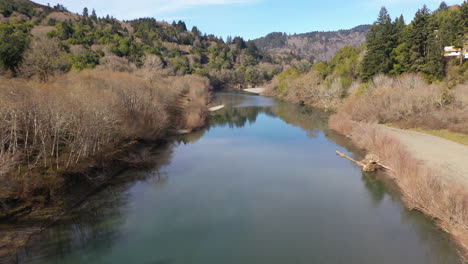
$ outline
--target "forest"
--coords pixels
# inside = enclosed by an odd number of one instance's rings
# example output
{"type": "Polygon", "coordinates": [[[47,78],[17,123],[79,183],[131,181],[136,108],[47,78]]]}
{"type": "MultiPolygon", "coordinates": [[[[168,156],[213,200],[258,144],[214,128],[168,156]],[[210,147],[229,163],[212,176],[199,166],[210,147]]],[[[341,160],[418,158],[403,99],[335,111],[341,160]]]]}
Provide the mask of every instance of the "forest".
{"type": "Polygon", "coordinates": [[[366,44],[359,47],[348,46],[338,51],[331,61],[315,63],[310,71],[303,71],[296,67],[292,67],[278,75],[271,83],[271,93],[291,101],[345,113],[357,121],[399,124],[407,128],[446,129],[461,133],[468,133],[468,115],[465,103],[467,91],[466,84],[468,80],[468,64],[463,57],[444,57],[444,47],[466,48],[468,37],[468,3],[449,7],[443,2],[438,9],[431,12],[426,6],[417,11],[413,20],[408,25],[402,16],[392,20],[386,9],[382,8],[376,21],[372,26],[367,37],[366,44]]]}
{"type": "Polygon", "coordinates": [[[46,83],[51,76],[70,71],[97,68],[125,72],[132,72],[138,69],[147,68],[166,76],[193,74],[209,78],[212,85],[216,88],[225,88],[255,86],[270,80],[287,65],[298,63],[294,56],[284,57],[274,57],[258,49],[253,41],[246,41],[240,37],[228,37],[225,41],[221,38],[203,33],[195,26],[189,31],[183,21],[169,23],[151,18],[143,18],[130,21],[120,21],[108,15],[99,17],[94,10],[84,9],[81,14],[70,13],[62,4],[53,7],[44,6],[25,0],[18,1],[7,0],[0,2],[0,66],[3,72],[12,76],[33,78],[46,83]],[[53,60],[47,60],[52,54],[53,60]]]}

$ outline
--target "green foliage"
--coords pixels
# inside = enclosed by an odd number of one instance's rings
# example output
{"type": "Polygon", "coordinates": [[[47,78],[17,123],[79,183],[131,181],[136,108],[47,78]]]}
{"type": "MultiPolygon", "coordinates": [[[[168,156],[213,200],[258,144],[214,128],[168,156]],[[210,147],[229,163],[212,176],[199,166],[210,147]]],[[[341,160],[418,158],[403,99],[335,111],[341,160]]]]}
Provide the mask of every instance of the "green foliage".
{"type": "Polygon", "coordinates": [[[95,68],[99,63],[100,58],[100,54],[96,52],[90,51],[87,52],[82,54],[76,55],[71,56],[72,65],[72,69],[75,70],[81,70],[91,68],[95,68]]]}
{"type": "Polygon", "coordinates": [[[0,3],[0,14],[2,14],[7,17],[9,17],[13,12],[17,12],[26,15],[26,16],[31,17],[39,15],[40,11],[37,10],[39,7],[43,9],[45,13],[46,14],[52,11],[52,9],[48,7],[44,6],[42,6],[31,1],[17,0],[1,0],[0,3]]]}
{"type": "Polygon", "coordinates": [[[382,9],[378,19],[372,27],[367,39],[368,52],[363,61],[361,75],[364,80],[368,80],[373,76],[378,73],[402,74],[408,72],[419,72],[424,74],[427,80],[431,81],[440,80],[445,76],[446,60],[443,56],[443,46],[450,46],[463,47],[466,38],[468,15],[468,4],[466,1],[459,7],[448,8],[445,3],[441,3],[440,7],[436,11],[432,12],[425,6],[417,11],[413,20],[407,27],[402,16],[392,23],[385,9],[382,9]]]}
{"type": "Polygon", "coordinates": [[[175,57],[170,60],[172,68],[173,68],[178,75],[182,75],[189,74],[191,73],[191,69],[189,61],[187,57],[185,56],[178,56],[176,57],[175,57]]]}
{"type": "Polygon", "coordinates": [[[314,64],[312,68],[312,69],[320,74],[323,79],[324,79],[330,74],[328,64],[327,62],[319,62],[315,64],[314,64]]]}
{"type": "Polygon", "coordinates": [[[301,76],[301,72],[296,68],[293,67],[285,71],[278,75],[278,92],[281,94],[287,93],[286,92],[288,88],[288,83],[292,80],[294,80],[300,77],[301,76]]]}
{"type": "Polygon", "coordinates": [[[395,24],[392,23],[390,16],[385,8],[383,7],[380,12],[377,20],[371,28],[366,41],[368,50],[363,62],[363,67],[362,76],[364,80],[367,80],[377,73],[389,73],[392,68],[392,63],[391,54],[393,50],[397,45],[397,36],[398,32],[395,32],[396,28],[395,24]]]}
{"type": "MultiPolygon", "coordinates": [[[[61,20],[49,19],[45,20],[47,14],[51,12],[65,12],[66,8],[61,5],[57,5],[52,8],[44,6],[25,0],[0,0],[0,13],[4,16],[9,16],[14,12],[18,12],[32,18],[30,25],[47,25],[56,28],[46,34],[48,39],[56,39],[71,63],[71,69],[78,70],[95,67],[104,55],[91,50],[101,50],[112,53],[139,67],[143,67],[143,61],[150,54],[156,54],[161,60],[157,69],[166,67],[170,68],[167,72],[181,75],[194,73],[203,76],[209,77],[213,84],[218,84],[222,86],[241,86],[250,84],[255,85],[265,80],[270,80],[280,71],[272,65],[274,63],[294,62],[295,57],[291,55],[284,60],[272,57],[259,49],[253,41],[246,42],[242,37],[229,38],[226,44],[222,38],[204,34],[195,26],[189,32],[184,21],[178,21],[171,24],[159,22],[153,18],[144,18],[123,22],[119,21],[109,15],[99,19],[94,9],[84,8],[81,16],[76,19],[61,20]],[[71,55],[72,45],[87,51],[83,54],[71,55]]],[[[20,64],[27,45],[30,26],[24,27],[18,25],[0,24],[0,49],[2,62],[1,66],[6,69],[15,70],[20,64]]],[[[304,71],[308,70],[311,64],[296,65],[304,71]]]]}
{"type": "Polygon", "coordinates": [[[6,70],[10,70],[14,73],[16,73],[16,70],[23,58],[23,54],[26,49],[28,44],[30,25],[25,23],[17,22],[13,21],[7,24],[0,24],[0,66],[6,70]]]}
{"type": "Polygon", "coordinates": [[[197,75],[204,77],[208,77],[210,76],[208,70],[204,69],[198,69],[196,70],[195,70],[194,74],[197,75]]]}
{"type": "Polygon", "coordinates": [[[253,84],[254,86],[259,84],[263,81],[263,77],[261,73],[257,68],[253,67],[248,67],[245,72],[245,80],[249,83],[253,84]]]}

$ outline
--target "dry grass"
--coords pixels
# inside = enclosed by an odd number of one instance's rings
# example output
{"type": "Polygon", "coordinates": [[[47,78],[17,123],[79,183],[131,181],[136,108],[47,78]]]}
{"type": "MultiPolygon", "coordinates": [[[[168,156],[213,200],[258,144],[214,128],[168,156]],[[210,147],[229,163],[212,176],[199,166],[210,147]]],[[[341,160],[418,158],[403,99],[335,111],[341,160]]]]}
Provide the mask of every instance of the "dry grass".
{"type": "Polygon", "coordinates": [[[51,12],[45,19],[45,21],[49,21],[49,19],[55,19],[56,21],[65,22],[70,20],[75,21],[79,21],[80,19],[79,15],[69,12],[51,12]]]}
{"type": "Polygon", "coordinates": [[[355,143],[373,153],[377,154],[384,163],[392,169],[390,176],[395,180],[401,191],[403,200],[410,209],[418,210],[433,218],[441,228],[453,236],[455,240],[460,246],[461,255],[468,259],[468,191],[457,183],[446,180],[442,177],[438,177],[438,172],[428,168],[415,159],[397,139],[389,135],[374,125],[370,124],[359,123],[351,120],[349,116],[342,113],[334,115],[330,118],[329,123],[330,128],[349,136],[355,143]]]}
{"type": "Polygon", "coordinates": [[[39,38],[46,38],[48,33],[57,30],[57,28],[53,26],[45,26],[37,25],[39,26],[35,26],[31,29],[31,33],[34,37],[39,38]]]}

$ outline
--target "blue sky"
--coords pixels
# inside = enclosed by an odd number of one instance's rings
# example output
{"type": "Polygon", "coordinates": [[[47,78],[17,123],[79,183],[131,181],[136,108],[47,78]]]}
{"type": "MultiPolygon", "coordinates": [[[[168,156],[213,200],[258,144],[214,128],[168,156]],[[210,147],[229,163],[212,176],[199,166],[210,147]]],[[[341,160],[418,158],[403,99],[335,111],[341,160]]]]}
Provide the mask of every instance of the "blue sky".
{"type": "MultiPolygon", "coordinates": [[[[432,10],[439,6],[441,0],[357,0],[353,1],[343,0],[210,0],[116,0],[108,1],[96,0],[36,0],[37,3],[54,5],[59,2],[71,11],[81,13],[84,7],[95,8],[99,17],[109,14],[119,19],[130,19],[142,17],[154,17],[158,20],[172,21],[181,19],[185,21],[189,27],[195,25],[203,32],[224,37],[230,35],[235,36],[239,35],[247,39],[259,37],[274,31],[290,33],[301,33],[313,31],[322,31],[346,29],[362,24],[371,24],[376,18],[381,7],[386,6],[393,18],[403,13],[407,22],[411,21],[416,11],[425,4],[432,10]]],[[[446,0],[446,4],[461,4],[464,0],[446,0]]]]}

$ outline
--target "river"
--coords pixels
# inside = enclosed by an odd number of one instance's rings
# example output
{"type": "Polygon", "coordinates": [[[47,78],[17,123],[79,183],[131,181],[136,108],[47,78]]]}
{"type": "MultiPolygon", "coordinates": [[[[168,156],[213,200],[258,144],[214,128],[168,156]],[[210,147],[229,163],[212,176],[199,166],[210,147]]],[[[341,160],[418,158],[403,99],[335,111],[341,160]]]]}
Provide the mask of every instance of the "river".
{"type": "Polygon", "coordinates": [[[207,128],[181,137],[152,151],[154,165],[148,170],[130,170],[118,176],[111,186],[96,194],[60,222],[36,237],[28,247],[17,256],[20,263],[68,264],[77,263],[212,264],[354,263],[364,264],[385,263],[460,263],[453,245],[445,234],[437,229],[431,221],[419,213],[406,210],[395,191],[377,174],[363,172],[351,162],[335,155],[336,149],[358,158],[363,155],[345,138],[327,129],[327,114],[305,107],[291,104],[264,97],[238,94],[217,94],[216,102],[227,107],[214,113],[207,128]]]}

